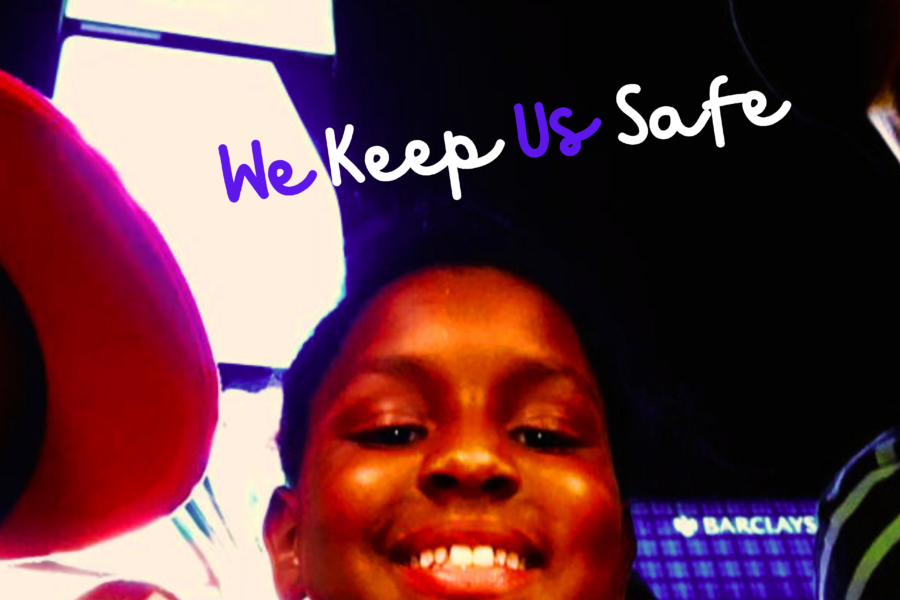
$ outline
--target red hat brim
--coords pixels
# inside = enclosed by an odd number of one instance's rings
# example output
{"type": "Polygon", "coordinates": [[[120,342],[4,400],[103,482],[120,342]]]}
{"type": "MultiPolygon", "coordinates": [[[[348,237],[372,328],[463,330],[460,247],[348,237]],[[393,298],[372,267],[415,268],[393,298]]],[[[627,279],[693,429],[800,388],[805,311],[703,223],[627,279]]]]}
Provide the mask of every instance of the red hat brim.
{"type": "Polygon", "coordinates": [[[205,469],[217,417],[218,376],[200,315],[183,276],[157,228],[131,198],[108,163],[82,140],[75,128],[38,93],[0,71],[0,263],[20,295],[32,321],[43,355],[47,389],[44,441],[34,473],[20,498],[0,527],[0,558],[10,559],[78,549],[145,524],[172,511],[187,497],[205,469]]]}

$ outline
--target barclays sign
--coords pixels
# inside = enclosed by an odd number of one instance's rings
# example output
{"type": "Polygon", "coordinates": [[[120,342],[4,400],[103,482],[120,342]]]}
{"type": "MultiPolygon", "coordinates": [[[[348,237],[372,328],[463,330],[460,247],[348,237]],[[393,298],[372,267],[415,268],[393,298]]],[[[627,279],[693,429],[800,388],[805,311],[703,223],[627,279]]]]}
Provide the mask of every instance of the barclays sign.
{"type": "Polygon", "coordinates": [[[691,538],[698,534],[709,536],[729,535],[744,536],[803,535],[815,536],[818,526],[816,517],[812,515],[800,516],[796,515],[784,516],[704,516],[698,519],[684,515],[680,515],[672,520],[672,527],[685,538],[691,538]]]}

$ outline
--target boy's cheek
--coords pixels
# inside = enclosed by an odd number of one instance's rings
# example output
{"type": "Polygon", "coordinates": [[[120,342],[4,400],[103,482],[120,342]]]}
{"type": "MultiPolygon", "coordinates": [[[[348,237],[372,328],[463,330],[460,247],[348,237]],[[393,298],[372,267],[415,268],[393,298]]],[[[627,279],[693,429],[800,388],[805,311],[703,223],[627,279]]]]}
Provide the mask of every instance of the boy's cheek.
{"type": "MultiPolygon", "coordinates": [[[[620,517],[621,506],[617,481],[611,463],[601,458],[590,456],[584,458],[535,456],[529,460],[519,462],[518,466],[524,482],[523,492],[532,497],[542,498],[551,514],[562,515],[577,515],[586,512],[599,516],[600,513],[616,513],[616,519],[620,517]]],[[[562,519],[559,523],[565,523],[568,519],[562,519]]]]}
{"type": "Polygon", "coordinates": [[[402,498],[415,483],[417,459],[412,456],[402,456],[398,453],[373,451],[360,449],[351,443],[335,444],[335,451],[324,454],[315,460],[315,473],[310,482],[311,500],[317,498],[323,517],[339,526],[343,525],[358,532],[365,521],[372,520],[382,521],[385,516],[384,512],[402,498]]]}
{"type": "Polygon", "coordinates": [[[531,471],[526,480],[528,486],[537,486],[540,495],[528,494],[531,498],[540,497],[551,537],[555,542],[558,555],[568,557],[568,565],[559,565],[573,570],[579,565],[584,565],[584,572],[593,572],[602,579],[621,568],[621,558],[625,551],[623,544],[623,508],[619,496],[618,486],[612,469],[595,462],[574,461],[566,465],[556,464],[553,460],[521,466],[531,471]]]}

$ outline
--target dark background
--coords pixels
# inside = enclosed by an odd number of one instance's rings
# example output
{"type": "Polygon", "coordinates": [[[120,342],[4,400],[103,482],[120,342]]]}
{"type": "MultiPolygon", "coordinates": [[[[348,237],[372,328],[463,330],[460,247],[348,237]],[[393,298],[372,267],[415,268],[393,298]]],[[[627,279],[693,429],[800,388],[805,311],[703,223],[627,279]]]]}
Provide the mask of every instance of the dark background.
{"type": "MultiPolygon", "coordinates": [[[[726,146],[716,148],[711,122],[697,138],[649,139],[637,147],[618,142],[619,132],[634,133],[633,125],[614,104],[617,90],[634,82],[643,90],[629,102],[647,118],[659,105],[675,106],[688,126],[693,123],[716,75],[728,75],[721,96],[760,89],[769,97],[769,114],[781,104],[746,56],[733,27],[727,1],[602,3],[586,11],[574,4],[496,1],[491,3],[334,0],[338,53],[335,63],[295,54],[271,53],[298,107],[314,105],[304,117],[312,134],[324,136],[324,127],[356,126],[351,155],[360,166],[365,147],[384,145],[396,160],[409,140],[423,138],[440,157],[444,130],[470,137],[484,154],[502,137],[508,146],[494,164],[461,174],[463,202],[479,202],[535,229],[561,250],[596,261],[598,273],[617,293],[627,321],[666,386],[645,402],[639,494],[662,496],[817,496],[851,454],[900,417],[894,381],[895,236],[892,205],[900,184],[900,167],[858,114],[832,115],[809,104],[767,129],[750,125],[737,105],[723,109],[726,146]],[[540,100],[548,113],[563,105],[573,110],[570,127],[580,131],[598,116],[604,123],[575,158],[560,155],[555,133],[545,157],[530,159],[518,149],[512,105],[522,103],[533,127],[533,105],[540,100]],[[310,96],[329,99],[326,105],[306,102],[310,96]]],[[[49,93],[56,66],[59,1],[23,0],[0,6],[0,67],[49,93]]],[[[446,174],[425,178],[409,173],[395,183],[345,181],[339,190],[348,232],[374,214],[420,201],[452,202],[446,174]]],[[[825,98],[845,82],[819,81],[823,88],[794,90],[802,98],[825,98]]],[[[219,51],[252,54],[247,48],[227,47],[219,51]]],[[[798,33],[796,48],[808,50],[798,33]]]]}

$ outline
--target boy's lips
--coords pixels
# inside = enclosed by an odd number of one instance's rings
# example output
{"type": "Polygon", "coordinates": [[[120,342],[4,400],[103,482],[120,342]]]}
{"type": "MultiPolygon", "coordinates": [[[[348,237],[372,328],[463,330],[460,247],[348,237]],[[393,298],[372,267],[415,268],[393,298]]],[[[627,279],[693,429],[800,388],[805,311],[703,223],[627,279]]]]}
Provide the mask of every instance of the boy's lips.
{"type": "Polygon", "coordinates": [[[431,595],[468,597],[497,596],[505,594],[533,579],[547,561],[547,553],[533,537],[514,529],[506,529],[484,523],[478,526],[471,522],[448,521],[435,528],[418,529],[401,535],[388,546],[390,558],[408,584],[422,592],[431,595]]]}
{"type": "Polygon", "coordinates": [[[397,565],[401,577],[412,588],[428,596],[467,598],[480,598],[506,595],[521,587],[536,576],[536,570],[512,570],[502,567],[492,567],[488,568],[476,567],[463,568],[453,567],[444,567],[437,569],[419,569],[397,565]]]}

